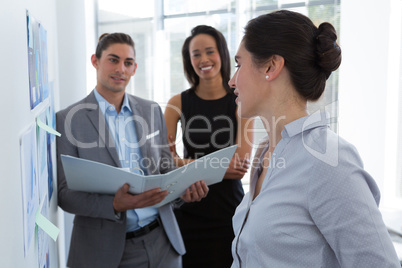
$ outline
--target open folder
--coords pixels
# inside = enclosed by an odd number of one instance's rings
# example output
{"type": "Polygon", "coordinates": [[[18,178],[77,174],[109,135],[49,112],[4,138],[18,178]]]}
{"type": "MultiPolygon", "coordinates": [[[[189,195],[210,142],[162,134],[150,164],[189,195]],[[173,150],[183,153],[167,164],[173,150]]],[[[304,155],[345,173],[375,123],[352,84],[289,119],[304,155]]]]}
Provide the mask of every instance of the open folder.
{"type": "Polygon", "coordinates": [[[237,147],[237,144],[214,152],[196,160],[182,167],[176,169],[165,174],[151,175],[146,176],[133,173],[124,169],[115,167],[101,163],[65,155],[61,155],[62,163],[68,188],[72,190],[87,192],[113,195],[126,183],[130,185],[129,193],[138,194],[148,190],[160,187],[163,190],[167,190],[169,194],[164,200],[153,207],[159,207],[172,201],[184,194],[187,188],[197,181],[204,180],[207,185],[215,184],[222,181],[223,177],[237,147]]]}

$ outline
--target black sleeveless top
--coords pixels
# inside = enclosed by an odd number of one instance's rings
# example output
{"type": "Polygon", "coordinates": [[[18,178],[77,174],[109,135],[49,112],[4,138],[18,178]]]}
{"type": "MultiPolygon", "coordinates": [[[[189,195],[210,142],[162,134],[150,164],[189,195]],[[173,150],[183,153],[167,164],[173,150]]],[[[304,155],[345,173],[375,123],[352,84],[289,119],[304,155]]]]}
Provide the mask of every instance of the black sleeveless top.
{"type": "MultiPolygon", "coordinates": [[[[219,99],[213,100],[206,100],[202,99],[195,94],[194,90],[185,90],[181,95],[182,110],[181,121],[183,137],[184,151],[184,158],[196,159],[221,149],[236,144],[237,127],[236,110],[237,106],[235,102],[236,95],[232,92],[219,99]]],[[[209,226],[231,226],[231,222],[236,208],[243,198],[244,193],[240,180],[225,179],[221,182],[210,186],[208,196],[199,202],[187,203],[180,208],[181,213],[177,214],[179,223],[185,229],[190,228],[205,228],[209,226]]]]}

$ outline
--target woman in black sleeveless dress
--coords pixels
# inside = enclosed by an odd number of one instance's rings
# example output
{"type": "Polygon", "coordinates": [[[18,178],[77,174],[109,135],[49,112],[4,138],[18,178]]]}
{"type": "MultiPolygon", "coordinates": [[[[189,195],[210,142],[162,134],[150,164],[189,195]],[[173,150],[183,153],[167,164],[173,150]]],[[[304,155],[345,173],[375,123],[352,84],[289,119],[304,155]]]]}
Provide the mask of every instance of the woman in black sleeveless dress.
{"type": "Polygon", "coordinates": [[[178,166],[184,165],[198,158],[237,143],[238,147],[222,182],[210,186],[208,196],[197,203],[187,203],[175,212],[183,237],[187,252],[183,257],[183,267],[193,267],[223,268],[230,267],[232,262],[231,245],[234,235],[232,228],[232,217],[244,194],[240,180],[248,170],[252,143],[252,131],[245,131],[252,128],[253,120],[240,120],[237,115],[236,97],[227,84],[230,76],[230,60],[226,42],[222,34],[211,26],[200,25],[194,28],[191,35],[186,40],[183,46],[182,51],[184,70],[191,88],[171,98],[165,112],[165,117],[169,139],[172,144],[171,151],[178,166]],[[176,138],[177,124],[180,120],[182,126],[184,151],[182,160],[177,154],[174,144],[176,138]]]}

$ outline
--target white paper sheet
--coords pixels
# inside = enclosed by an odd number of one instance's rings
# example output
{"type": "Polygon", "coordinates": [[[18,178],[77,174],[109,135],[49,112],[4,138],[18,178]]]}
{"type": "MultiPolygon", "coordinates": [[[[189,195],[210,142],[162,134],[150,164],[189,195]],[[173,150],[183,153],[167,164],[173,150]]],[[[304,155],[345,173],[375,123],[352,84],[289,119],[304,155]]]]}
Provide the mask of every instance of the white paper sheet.
{"type": "MultiPolygon", "coordinates": [[[[38,254],[39,268],[48,268],[49,266],[49,236],[43,229],[39,227],[37,230],[38,230],[38,254]]],[[[46,194],[42,200],[42,202],[40,208],[40,213],[46,218],[48,218],[49,214],[48,212],[49,208],[48,199],[46,194]]]]}
{"type": "Polygon", "coordinates": [[[24,251],[25,257],[27,256],[31,242],[35,232],[35,216],[36,212],[39,207],[38,180],[37,158],[36,131],[36,124],[32,124],[27,131],[22,135],[20,140],[21,174],[22,189],[23,211],[23,216],[24,224],[23,222],[24,244],[24,251]]]}
{"type": "MultiPolygon", "coordinates": [[[[42,201],[45,195],[48,196],[48,166],[47,143],[47,132],[38,125],[41,125],[37,122],[37,151],[38,171],[39,185],[38,183],[39,193],[39,202],[43,202],[42,201]]],[[[46,122],[46,112],[44,112],[38,116],[37,121],[45,122],[46,122]]]]}
{"type": "Polygon", "coordinates": [[[130,192],[134,194],[138,194],[148,190],[160,187],[163,190],[168,190],[169,194],[165,199],[153,207],[159,207],[174,200],[184,194],[187,188],[197,181],[204,180],[207,185],[215,184],[222,181],[223,177],[237,147],[236,145],[219,150],[194,161],[189,164],[164,174],[145,176],[132,173],[123,169],[88,160],[65,155],[61,155],[63,167],[69,189],[79,191],[114,195],[125,183],[130,185],[130,192]]]}

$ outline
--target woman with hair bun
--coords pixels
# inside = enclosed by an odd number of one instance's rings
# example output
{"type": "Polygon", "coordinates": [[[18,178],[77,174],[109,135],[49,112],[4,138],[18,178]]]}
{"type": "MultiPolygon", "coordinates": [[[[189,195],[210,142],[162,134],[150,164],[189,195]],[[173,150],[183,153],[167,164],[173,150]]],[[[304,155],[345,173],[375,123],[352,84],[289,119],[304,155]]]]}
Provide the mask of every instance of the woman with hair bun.
{"type": "Polygon", "coordinates": [[[341,50],[336,42],[337,36],[334,27],[328,23],[323,23],[317,28],[308,17],[292,11],[277,11],[251,19],[245,28],[245,34],[236,55],[237,71],[229,82],[230,87],[235,88],[240,117],[247,118],[258,116],[262,119],[268,136],[258,149],[252,163],[250,192],[245,195],[233,218],[235,238],[232,244],[233,267],[396,267],[401,267],[378,208],[380,192],[373,178],[364,170],[362,161],[355,147],[329,129],[329,119],[326,113],[319,112],[309,115],[307,111],[307,102],[319,99],[325,88],[326,80],[341,64],[341,50]]]}

